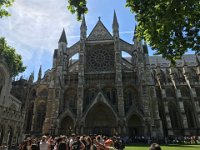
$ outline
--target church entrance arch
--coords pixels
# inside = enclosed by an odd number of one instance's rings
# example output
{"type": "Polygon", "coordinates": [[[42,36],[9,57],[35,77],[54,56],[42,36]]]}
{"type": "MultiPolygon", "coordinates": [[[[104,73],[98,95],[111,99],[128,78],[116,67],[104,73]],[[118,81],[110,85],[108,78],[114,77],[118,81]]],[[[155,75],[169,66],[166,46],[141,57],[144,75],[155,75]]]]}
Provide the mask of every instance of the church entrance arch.
{"type": "Polygon", "coordinates": [[[143,121],[138,115],[134,114],[128,119],[128,130],[129,136],[143,136],[144,134],[144,128],[143,121]]]}
{"type": "Polygon", "coordinates": [[[61,119],[60,126],[60,134],[65,135],[72,135],[70,134],[74,133],[74,123],[73,119],[69,116],[65,116],[65,117],[61,119]]]}
{"type": "Polygon", "coordinates": [[[106,104],[102,103],[97,103],[90,109],[86,116],[85,121],[85,133],[88,134],[97,134],[108,135],[112,135],[116,134],[117,130],[117,123],[116,118],[113,112],[106,104]]]}

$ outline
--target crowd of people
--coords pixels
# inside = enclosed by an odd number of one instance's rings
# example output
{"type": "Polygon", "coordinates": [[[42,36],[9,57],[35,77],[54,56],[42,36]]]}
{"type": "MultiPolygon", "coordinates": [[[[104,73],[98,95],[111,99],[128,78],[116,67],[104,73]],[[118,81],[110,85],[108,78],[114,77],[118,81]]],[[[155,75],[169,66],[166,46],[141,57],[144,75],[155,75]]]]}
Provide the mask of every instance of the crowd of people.
{"type": "Polygon", "coordinates": [[[31,138],[29,137],[21,143],[20,142],[19,149],[20,150],[122,150],[126,147],[125,146],[121,138],[119,137],[109,137],[99,135],[95,136],[80,136],[73,134],[73,135],[69,137],[65,136],[54,137],[54,138],[50,136],[43,136],[40,138],[31,138]]]}
{"type": "MultiPolygon", "coordinates": [[[[81,136],[73,134],[72,135],[67,137],[63,135],[55,137],[49,136],[43,136],[39,138],[37,137],[30,137],[25,138],[25,140],[18,145],[16,146],[10,147],[9,150],[123,150],[125,147],[125,145],[140,144],[148,144],[148,145],[152,144],[149,149],[150,150],[161,150],[160,146],[155,143],[164,144],[200,144],[200,136],[183,136],[178,137],[172,136],[164,139],[152,138],[142,136],[138,136],[128,137],[129,136],[121,137],[116,136],[110,137],[98,135],[82,136],[81,136]],[[156,149],[154,148],[159,147],[156,149]]],[[[4,146],[0,146],[0,150],[8,150],[8,147],[4,146]]]]}

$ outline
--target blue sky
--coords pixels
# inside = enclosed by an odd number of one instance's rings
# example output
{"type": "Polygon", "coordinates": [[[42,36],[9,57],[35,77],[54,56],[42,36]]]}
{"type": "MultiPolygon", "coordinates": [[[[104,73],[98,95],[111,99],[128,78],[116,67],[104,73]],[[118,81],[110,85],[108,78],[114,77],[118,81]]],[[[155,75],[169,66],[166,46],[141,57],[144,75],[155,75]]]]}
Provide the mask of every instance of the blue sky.
{"type": "MultiPolygon", "coordinates": [[[[76,20],[76,16],[71,14],[67,9],[67,0],[16,0],[13,5],[9,10],[12,15],[11,17],[5,17],[0,20],[0,36],[6,37],[8,44],[15,48],[20,55],[21,53],[23,60],[24,64],[27,66],[27,70],[22,74],[25,78],[28,78],[31,72],[34,71],[36,79],[40,65],[42,65],[43,75],[46,70],[52,68],[52,58],[54,50],[57,48],[58,42],[63,28],[65,28],[66,33],[69,47],[79,40],[80,26],[80,22],[76,20]]],[[[133,34],[134,26],[135,26],[134,15],[130,11],[130,9],[125,7],[125,0],[88,0],[88,13],[85,17],[88,30],[87,32],[88,36],[89,34],[97,22],[100,15],[102,21],[109,31],[112,33],[112,23],[114,9],[116,12],[120,28],[120,37],[128,42],[132,43],[133,34]]]]}

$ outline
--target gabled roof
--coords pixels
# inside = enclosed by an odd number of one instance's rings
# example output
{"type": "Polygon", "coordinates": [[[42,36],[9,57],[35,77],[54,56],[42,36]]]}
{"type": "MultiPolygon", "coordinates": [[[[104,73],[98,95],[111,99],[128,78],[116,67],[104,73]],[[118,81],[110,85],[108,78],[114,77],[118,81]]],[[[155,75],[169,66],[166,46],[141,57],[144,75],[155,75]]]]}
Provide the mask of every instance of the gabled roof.
{"type": "Polygon", "coordinates": [[[113,38],[111,34],[110,33],[103,24],[100,19],[99,20],[88,37],[87,40],[87,41],[91,41],[106,40],[112,40],[113,38]]]}

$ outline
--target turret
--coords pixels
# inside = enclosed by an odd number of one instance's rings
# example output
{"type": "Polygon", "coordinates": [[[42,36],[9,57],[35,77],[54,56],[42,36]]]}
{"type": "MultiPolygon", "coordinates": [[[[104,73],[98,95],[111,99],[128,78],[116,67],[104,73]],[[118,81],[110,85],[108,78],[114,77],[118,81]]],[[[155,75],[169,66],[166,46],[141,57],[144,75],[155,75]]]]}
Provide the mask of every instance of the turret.
{"type": "Polygon", "coordinates": [[[113,34],[114,38],[118,38],[117,37],[119,38],[119,25],[117,19],[117,17],[115,12],[114,10],[113,25],[112,23],[113,34]]]}
{"type": "Polygon", "coordinates": [[[66,33],[65,35],[65,30],[63,29],[61,36],[59,40],[58,45],[59,50],[64,52],[66,50],[68,42],[67,44],[67,42],[66,33]]]}
{"type": "Polygon", "coordinates": [[[34,79],[34,73],[33,71],[29,77],[29,81],[28,79],[29,84],[33,83],[34,79]]]}
{"type": "Polygon", "coordinates": [[[40,64],[40,68],[38,74],[38,80],[36,81],[40,82],[42,77],[42,66],[40,64]]]}
{"type": "Polygon", "coordinates": [[[82,21],[80,29],[81,32],[80,35],[81,33],[80,38],[82,39],[86,39],[87,33],[87,27],[85,19],[85,17],[83,14],[82,21]]]}
{"type": "Polygon", "coordinates": [[[145,61],[146,65],[150,65],[148,52],[148,48],[146,42],[144,42],[143,49],[144,54],[145,58],[145,61]]]}

